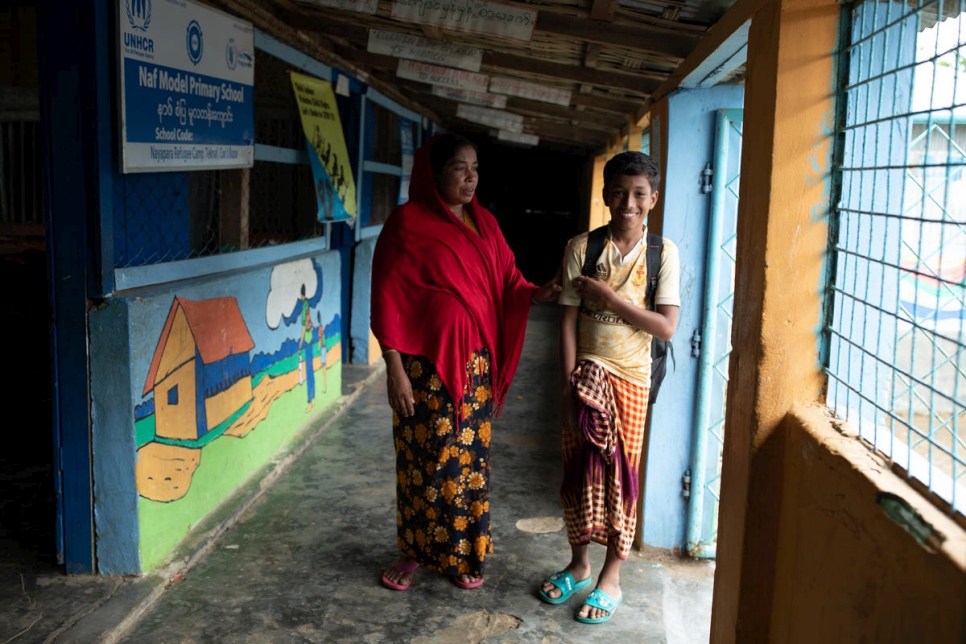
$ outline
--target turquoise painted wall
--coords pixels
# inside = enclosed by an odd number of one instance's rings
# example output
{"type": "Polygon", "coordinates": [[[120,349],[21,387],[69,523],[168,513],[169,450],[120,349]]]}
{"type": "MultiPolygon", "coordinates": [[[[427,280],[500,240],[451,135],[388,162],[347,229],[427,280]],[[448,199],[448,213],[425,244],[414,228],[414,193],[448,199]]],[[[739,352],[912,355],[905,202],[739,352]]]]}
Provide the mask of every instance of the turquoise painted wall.
{"type": "Polygon", "coordinates": [[[718,109],[742,107],[744,90],[741,86],[725,85],[706,89],[680,90],[669,97],[666,135],[667,145],[667,163],[661,198],[664,202],[663,234],[679,247],[681,268],[681,304],[678,326],[673,341],[675,363],[669,362],[667,376],[662,386],[659,400],[653,408],[644,494],[642,541],[648,545],[671,549],[684,546],[687,518],[687,502],[682,493],[682,477],[690,465],[691,433],[694,417],[698,359],[691,356],[691,339],[695,330],[701,328],[708,224],[711,205],[710,193],[702,193],[702,171],[714,158],[715,123],[718,109]]]}
{"type": "Polygon", "coordinates": [[[372,275],[372,262],[376,237],[360,240],[356,246],[353,262],[351,316],[350,325],[351,343],[351,362],[358,364],[368,364],[370,359],[369,352],[371,279],[372,275]]]}
{"type": "Polygon", "coordinates": [[[337,252],[324,252],[302,259],[142,290],[135,295],[117,297],[90,314],[97,558],[101,574],[135,574],[156,568],[189,531],[303,431],[323,410],[341,396],[341,262],[337,252]]]}

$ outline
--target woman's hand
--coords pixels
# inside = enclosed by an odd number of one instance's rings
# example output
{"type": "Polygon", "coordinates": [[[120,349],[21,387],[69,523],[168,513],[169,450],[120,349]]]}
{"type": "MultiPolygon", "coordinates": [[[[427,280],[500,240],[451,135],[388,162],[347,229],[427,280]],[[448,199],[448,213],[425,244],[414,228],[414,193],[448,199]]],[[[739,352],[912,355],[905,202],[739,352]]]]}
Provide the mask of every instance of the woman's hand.
{"type": "Polygon", "coordinates": [[[389,405],[396,414],[401,417],[409,417],[415,414],[412,386],[404,367],[399,352],[391,351],[384,354],[387,366],[387,392],[389,405]]]}
{"type": "Polygon", "coordinates": [[[609,304],[616,295],[616,294],[606,282],[602,280],[585,276],[579,276],[572,281],[576,292],[583,300],[587,300],[596,304],[605,309],[613,309],[609,304]]]}
{"type": "Polygon", "coordinates": [[[535,301],[543,303],[556,302],[559,298],[562,288],[555,278],[547,282],[534,291],[533,298],[535,301]]]}
{"type": "Polygon", "coordinates": [[[533,294],[534,301],[543,303],[556,302],[559,298],[562,288],[561,284],[562,280],[562,263],[558,268],[553,278],[538,288],[533,294]]]}

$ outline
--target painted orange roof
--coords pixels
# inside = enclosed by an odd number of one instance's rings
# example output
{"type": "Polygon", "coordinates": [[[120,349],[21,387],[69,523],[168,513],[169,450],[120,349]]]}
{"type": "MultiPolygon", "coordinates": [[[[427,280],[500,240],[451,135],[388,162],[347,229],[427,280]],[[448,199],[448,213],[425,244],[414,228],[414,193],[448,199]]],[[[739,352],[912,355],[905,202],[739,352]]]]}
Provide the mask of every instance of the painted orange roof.
{"type": "Polygon", "coordinates": [[[147,395],[153,389],[161,360],[178,308],[183,310],[190,330],[204,365],[216,362],[230,355],[249,352],[255,346],[236,301],[234,297],[215,298],[198,301],[175,297],[161,333],[146,380],[143,395],[147,395]]]}

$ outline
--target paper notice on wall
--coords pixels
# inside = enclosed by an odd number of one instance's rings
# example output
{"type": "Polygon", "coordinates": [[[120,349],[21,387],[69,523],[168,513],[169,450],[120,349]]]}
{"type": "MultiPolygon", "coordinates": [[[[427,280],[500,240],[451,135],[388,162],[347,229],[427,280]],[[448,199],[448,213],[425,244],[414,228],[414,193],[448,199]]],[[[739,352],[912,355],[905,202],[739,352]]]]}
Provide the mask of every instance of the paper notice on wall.
{"type": "Polygon", "coordinates": [[[401,78],[459,89],[482,92],[486,91],[489,79],[487,75],[461,70],[442,67],[419,62],[401,59],[397,68],[397,76],[401,78]]]}
{"type": "Polygon", "coordinates": [[[291,79],[307,144],[319,210],[319,221],[333,221],[353,218],[356,214],[356,189],[332,84],[327,81],[292,72],[291,79]]]}
{"type": "Polygon", "coordinates": [[[367,50],[373,53],[471,71],[480,72],[483,51],[481,49],[436,41],[403,33],[370,29],[367,50]]]}
{"type": "Polygon", "coordinates": [[[433,95],[468,104],[477,105],[499,109],[504,109],[508,98],[504,95],[500,95],[456,89],[434,85],[432,88],[433,95]]]}
{"type": "Polygon", "coordinates": [[[398,20],[433,25],[449,29],[500,36],[522,41],[530,41],[537,21],[538,12],[487,0],[448,0],[444,3],[433,0],[392,0],[391,18],[398,20]]]}
{"type": "Polygon", "coordinates": [[[398,205],[408,201],[412,171],[414,166],[415,144],[413,132],[413,122],[404,117],[400,117],[399,120],[402,167],[402,174],[400,180],[400,189],[397,204],[398,205]]]}
{"type": "Polygon", "coordinates": [[[565,106],[569,106],[572,93],[568,90],[562,90],[555,88],[506,77],[494,77],[490,80],[489,92],[498,94],[502,94],[565,106]]]}
{"type": "Polygon", "coordinates": [[[524,120],[523,116],[503,111],[473,105],[459,104],[457,108],[457,117],[475,123],[513,132],[522,132],[524,120]]]}
{"type": "Polygon", "coordinates": [[[497,140],[507,142],[520,144],[530,146],[537,146],[540,140],[538,136],[530,134],[513,132],[505,130],[497,130],[497,140]]]}
{"type": "Polygon", "coordinates": [[[303,3],[322,7],[331,8],[370,14],[376,14],[378,7],[378,0],[299,0],[303,3]]]}

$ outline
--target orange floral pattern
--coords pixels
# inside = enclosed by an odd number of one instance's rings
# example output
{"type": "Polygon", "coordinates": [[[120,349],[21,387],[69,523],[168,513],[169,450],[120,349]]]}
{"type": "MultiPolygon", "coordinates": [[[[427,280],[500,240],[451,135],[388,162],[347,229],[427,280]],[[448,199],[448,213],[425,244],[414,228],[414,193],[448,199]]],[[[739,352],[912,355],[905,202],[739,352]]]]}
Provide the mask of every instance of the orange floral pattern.
{"type": "Polygon", "coordinates": [[[468,385],[460,402],[462,414],[461,425],[455,426],[455,404],[441,382],[432,362],[423,356],[402,355],[403,362],[412,384],[416,413],[408,418],[393,417],[393,429],[397,460],[397,505],[398,540],[400,551],[424,565],[447,575],[467,574],[482,577],[485,556],[493,551],[489,522],[489,452],[492,405],[492,393],[487,349],[472,354],[467,366],[468,385]]]}

